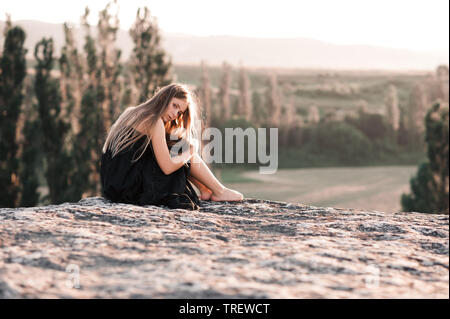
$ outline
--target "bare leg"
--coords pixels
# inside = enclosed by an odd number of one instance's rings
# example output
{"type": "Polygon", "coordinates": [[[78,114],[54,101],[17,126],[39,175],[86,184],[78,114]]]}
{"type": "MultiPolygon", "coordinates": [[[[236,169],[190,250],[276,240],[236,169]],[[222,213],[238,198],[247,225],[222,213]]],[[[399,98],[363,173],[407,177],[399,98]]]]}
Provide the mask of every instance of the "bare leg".
{"type": "Polygon", "coordinates": [[[211,200],[216,201],[238,201],[243,199],[243,195],[236,191],[227,188],[218,181],[206,164],[201,158],[198,154],[194,154],[194,155],[191,159],[191,164],[190,175],[191,175],[202,184],[212,191],[211,200]]]}
{"type": "Polygon", "coordinates": [[[203,200],[210,200],[212,193],[212,191],[198,180],[191,175],[189,175],[188,178],[189,182],[190,181],[197,187],[200,192],[200,199],[203,200]]]}

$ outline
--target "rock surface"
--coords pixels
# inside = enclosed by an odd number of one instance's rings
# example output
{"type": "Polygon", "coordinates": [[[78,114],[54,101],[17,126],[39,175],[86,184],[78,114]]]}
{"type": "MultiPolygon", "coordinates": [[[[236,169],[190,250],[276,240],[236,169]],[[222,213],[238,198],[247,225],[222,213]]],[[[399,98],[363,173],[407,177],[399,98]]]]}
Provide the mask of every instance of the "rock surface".
{"type": "Polygon", "coordinates": [[[240,202],[203,202],[200,211],[173,210],[155,206],[139,206],[112,203],[100,197],[82,199],[81,202],[30,208],[0,209],[0,298],[449,298],[449,216],[417,213],[391,213],[315,207],[263,200],[250,199],[240,202]]]}

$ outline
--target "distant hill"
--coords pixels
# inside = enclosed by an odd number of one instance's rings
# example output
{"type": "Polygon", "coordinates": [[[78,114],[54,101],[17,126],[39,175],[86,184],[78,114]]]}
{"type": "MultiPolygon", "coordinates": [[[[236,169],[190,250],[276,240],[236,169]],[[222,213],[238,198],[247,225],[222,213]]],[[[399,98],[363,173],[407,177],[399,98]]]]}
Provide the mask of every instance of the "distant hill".
{"type": "MultiPolygon", "coordinates": [[[[199,64],[203,58],[210,66],[220,65],[224,60],[236,66],[241,62],[248,67],[267,67],[354,70],[433,70],[440,64],[448,64],[449,58],[448,52],[444,53],[426,53],[373,46],[353,45],[337,45],[317,40],[302,38],[280,39],[265,39],[228,36],[194,36],[175,33],[166,33],[161,31],[163,48],[172,56],[174,64],[199,64]]],[[[34,46],[43,36],[52,36],[58,53],[64,42],[63,28],[61,24],[55,24],[36,21],[23,20],[12,23],[23,26],[27,34],[26,46],[30,58],[33,54],[34,46]]],[[[129,58],[133,45],[127,30],[118,31],[117,46],[122,49],[122,57],[129,58]]],[[[75,35],[81,49],[84,33],[76,27],[75,35]]],[[[0,45],[3,46],[3,37],[4,21],[0,21],[0,45]]],[[[93,32],[97,28],[92,26],[93,32]]]]}

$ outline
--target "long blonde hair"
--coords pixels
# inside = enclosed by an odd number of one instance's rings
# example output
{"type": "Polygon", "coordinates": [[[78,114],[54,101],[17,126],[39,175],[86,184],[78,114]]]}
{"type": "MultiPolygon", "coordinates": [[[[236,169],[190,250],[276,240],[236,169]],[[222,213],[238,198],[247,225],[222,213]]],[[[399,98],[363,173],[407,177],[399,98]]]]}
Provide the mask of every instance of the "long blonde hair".
{"type": "Polygon", "coordinates": [[[195,145],[198,138],[198,130],[195,124],[198,117],[197,98],[186,85],[178,83],[173,83],[164,87],[157,89],[153,97],[140,105],[128,107],[119,117],[111,127],[102,150],[104,154],[108,149],[112,151],[112,158],[145,135],[145,141],[140,148],[141,152],[139,156],[131,162],[137,161],[144,153],[151,141],[151,133],[156,122],[166,111],[172,98],[177,98],[186,101],[188,105],[186,110],[175,119],[165,123],[166,137],[166,141],[169,147],[176,143],[173,138],[181,138],[195,145]],[[143,128],[145,131],[140,131],[136,128],[143,128]]]}

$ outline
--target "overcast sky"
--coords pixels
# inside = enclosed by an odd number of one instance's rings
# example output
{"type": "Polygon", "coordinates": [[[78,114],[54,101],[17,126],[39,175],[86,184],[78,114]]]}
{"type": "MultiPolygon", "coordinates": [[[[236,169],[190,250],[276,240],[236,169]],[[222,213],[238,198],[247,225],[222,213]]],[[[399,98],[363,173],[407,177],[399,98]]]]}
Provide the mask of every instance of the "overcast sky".
{"type": "MultiPolygon", "coordinates": [[[[409,49],[417,51],[432,51],[449,52],[449,0],[219,0],[118,0],[121,29],[128,29],[133,22],[138,7],[147,6],[157,19],[160,28],[165,32],[173,32],[205,36],[210,35],[230,35],[267,38],[279,38],[296,37],[311,38],[338,44],[357,44],[409,49]]],[[[14,21],[28,19],[56,23],[69,22],[78,23],[86,5],[90,6],[92,23],[96,21],[99,10],[105,7],[107,0],[11,0],[0,0],[0,20],[5,20],[5,13],[10,13],[14,21]]]]}

